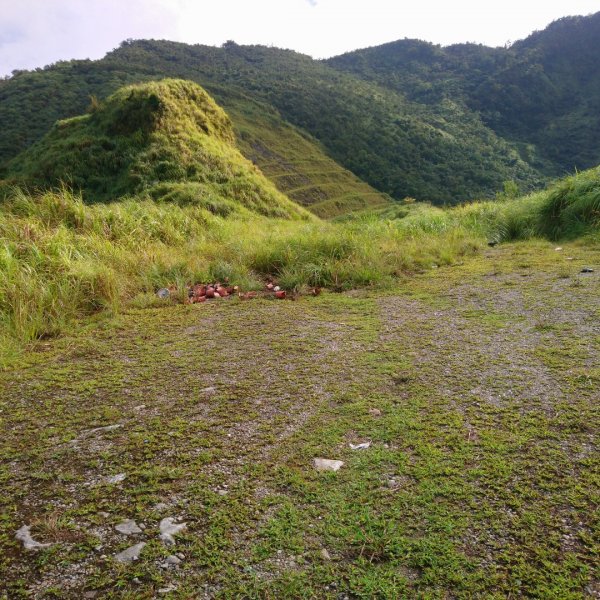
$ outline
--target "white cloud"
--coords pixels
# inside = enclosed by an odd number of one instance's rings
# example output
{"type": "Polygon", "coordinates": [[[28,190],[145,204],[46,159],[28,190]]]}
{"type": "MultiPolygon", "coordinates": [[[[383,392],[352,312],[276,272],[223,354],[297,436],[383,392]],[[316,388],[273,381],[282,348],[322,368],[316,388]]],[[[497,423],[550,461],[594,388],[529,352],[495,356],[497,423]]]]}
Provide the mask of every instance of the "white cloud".
{"type": "Polygon", "coordinates": [[[74,58],[99,58],[125,39],[135,37],[171,37],[176,36],[178,15],[162,0],[46,0],[19,0],[2,7],[2,19],[0,25],[0,75],[8,73],[14,69],[41,67],[58,60],[74,58]]]}
{"type": "Polygon", "coordinates": [[[600,9],[596,0],[547,0],[543,3],[529,3],[518,0],[483,2],[479,0],[421,0],[412,3],[395,0],[242,0],[18,0],[2,0],[2,16],[0,24],[0,76],[18,68],[33,68],[63,59],[78,58],[98,58],[127,38],[162,38],[195,43],[218,45],[231,38],[241,44],[256,43],[294,49],[320,58],[405,37],[422,39],[443,44],[471,41],[496,46],[525,37],[533,30],[543,28],[552,20],[571,14],[589,14],[600,9]]]}

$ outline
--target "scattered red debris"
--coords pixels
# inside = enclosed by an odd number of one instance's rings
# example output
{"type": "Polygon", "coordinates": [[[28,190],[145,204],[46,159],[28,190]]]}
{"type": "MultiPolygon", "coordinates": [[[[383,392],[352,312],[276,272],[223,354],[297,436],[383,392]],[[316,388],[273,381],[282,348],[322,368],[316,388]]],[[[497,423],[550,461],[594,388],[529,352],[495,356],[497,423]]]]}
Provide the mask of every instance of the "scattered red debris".
{"type": "MultiPolygon", "coordinates": [[[[249,300],[259,297],[295,300],[298,296],[297,292],[289,293],[280,287],[273,279],[269,278],[266,282],[263,292],[254,290],[242,292],[238,285],[230,285],[226,278],[223,283],[218,282],[208,283],[197,283],[193,285],[188,285],[186,289],[187,292],[185,302],[187,304],[203,303],[208,300],[226,298],[236,296],[241,300],[249,300]]],[[[174,297],[178,291],[176,285],[172,285],[167,288],[161,288],[157,293],[158,297],[165,298],[174,297]]],[[[309,289],[309,295],[316,296],[321,293],[321,288],[316,287],[309,289]]]]}

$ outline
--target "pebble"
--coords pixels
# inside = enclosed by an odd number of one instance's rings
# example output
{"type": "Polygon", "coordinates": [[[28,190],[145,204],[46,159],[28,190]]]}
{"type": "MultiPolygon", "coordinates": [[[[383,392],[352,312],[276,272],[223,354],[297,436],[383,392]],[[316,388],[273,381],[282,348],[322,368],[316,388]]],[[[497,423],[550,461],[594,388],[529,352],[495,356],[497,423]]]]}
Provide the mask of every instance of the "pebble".
{"type": "Polygon", "coordinates": [[[158,511],[160,511],[159,512],[164,510],[169,506],[165,503],[159,502],[161,503],[157,503],[153,508],[153,510],[158,511]]]}
{"type": "Polygon", "coordinates": [[[315,468],[319,471],[337,471],[344,465],[344,461],[319,458],[314,458],[314,464],[315,468]]]}
{"type": "Polygon", "coordinates": [[[159,537],[165,544],[170,545],[175,544],[174,536],[185,529],[188,525],[185,523],[175,523],[175,518],[169,517],[161,520],[159,527],[160,531],[159,537]]]}
{"type": "Polygon", "coordinates": [[[122,563],[129,563],[134,561],[138,559],[140,554],[142,550],[146,544],[145,542],[140,542],[115,555],[115,560],[122,563]]]}
{"type": "Polygon", "coordinates": [[[350,443],[349,446],[352,450],[362,450],[367,449],[371,446],[371,442],[363,442],[365,443],[354,444],[350,443]]]}
{"type": "Polygon", "coordinates": [[[121,482],[125,480],[126,479],[126,475],[125,473],[121,473],[113,476],[109,476],[102,478],[102,482],[108,484],[116,484],[121,482]]]}
{"type": "Polygon", "coordinates": [[[331,560],[331,557],[327,549],[323,548],[320,553],[321,557],[325,560],[331,560]]]}
{"type": "Polygon", "coordinates": [[[158,589],[158,593],[162,595],[170,593],[177,590],[177,586],[170,584],[172,585],[166,586],[168,587],[160,588],[158,589]]]}
{"type": "Polygon", "coordinates": [[[556,246],[555,251],[561,251],[564,249],[561,247],[557,247],[556,246]]]}
{"type": "Polygon", "coordinates": [[[157,296],[162,299],[168,299],[170,296],[170,291],[166,288],[160,288],[156,293],[157,296]]]}
{"type": "Polygon", "coordinates": [[[380,409],[375,408],[371,408],[370,410],[369,408],[369,414],[372,416],[377,416],[375,417],[381,416],[382,412],[380,409]]]}
{"type": "Polygon", "coordinates": [[[84,433],[87,435],[89,435],[97,433],[108,432],[116,430],[123,427],[123,425],[121,424],[115,424],[113,425],[105,426],[92,429],[84,433]]]}
{"type": "Polygon", "coordinates": [[[115,526],[115,529],[119,532],[125,535],[130,535],[135,534],[142,533],[142,528],[136,524],[135,520],[126,520],[121,523],[115,526]]]}
{"type": "Polygon", "coordinates": [[[51,546],[51,543],[41,543],[33,539],[30,532],[30,526],[24,525],[15,533],[15,538],[23,543],[24,548],[27,550],[34,550],[44,548],[51,546]]]}
{"type": "Polygon", "coordinates": [[[166,559],[161,565],[162,568],[169,568],[178,566],[182,561],[178,556],[174,555],[169,555],[166,559]]]}

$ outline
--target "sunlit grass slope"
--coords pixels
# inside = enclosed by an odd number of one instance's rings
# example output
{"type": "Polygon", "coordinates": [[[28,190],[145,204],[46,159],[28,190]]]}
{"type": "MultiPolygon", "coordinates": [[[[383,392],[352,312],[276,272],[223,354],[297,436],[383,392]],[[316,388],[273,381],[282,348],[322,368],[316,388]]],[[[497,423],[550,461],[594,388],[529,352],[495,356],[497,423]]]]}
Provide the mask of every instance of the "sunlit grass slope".
{"type": "Polygon", "coordinates": [[[17,157],[9,164],[8,179],[31,188],[52,188],[64,183],[81,192],[85,202],[110,201],[127,195],[201,206],[216,214],[226,215],[232,212],[253,213],[285,218],[310,218],[309,214],[278,192],[259,170],[241,155],[235,146],[235,137],[229,117],[202,88],[191,82],[179,80],[165,80],[122,88],[102,103],[93,103],[88,114],[59,122],[42,140],[17,157]]]}

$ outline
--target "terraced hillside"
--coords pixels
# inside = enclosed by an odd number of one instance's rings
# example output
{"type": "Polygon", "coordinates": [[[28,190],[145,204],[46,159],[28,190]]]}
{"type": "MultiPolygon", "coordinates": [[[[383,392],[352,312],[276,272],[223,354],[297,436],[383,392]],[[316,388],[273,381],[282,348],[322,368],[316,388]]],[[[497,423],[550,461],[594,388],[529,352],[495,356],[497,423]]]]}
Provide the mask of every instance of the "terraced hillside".
{"type": "Polygon", "coordinates": [[[277,188],[295,202],[322,218],[329,218],[349,213],[384,208],[393,205],[393,199],[386,194],[381,193],[341,166],[326,154],[319,142],[283,120],[267,106],[248,102],[231,100],[228,105],[228,113],[232,118],[237,136],[237,144],[243,154],[254,163],[277,188]]]}

